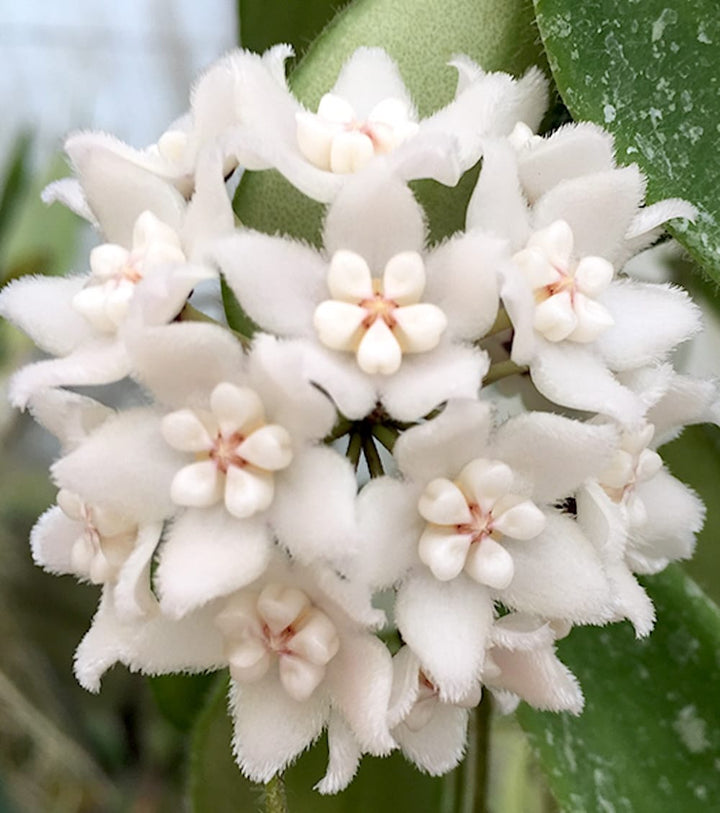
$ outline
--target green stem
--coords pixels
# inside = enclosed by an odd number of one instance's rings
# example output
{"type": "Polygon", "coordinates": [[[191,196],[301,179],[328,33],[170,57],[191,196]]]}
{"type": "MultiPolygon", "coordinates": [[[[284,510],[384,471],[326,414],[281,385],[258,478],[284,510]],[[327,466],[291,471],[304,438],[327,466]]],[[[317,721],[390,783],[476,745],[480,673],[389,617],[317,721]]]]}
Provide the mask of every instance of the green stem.
{"type": "Polygon", "coordinates": [[[372,478],[383,476],[384,470],[377,448],[373,439],[372,434],[365,434],[362,440],[363,451],[368,467],[369,473],[372,478]]]}
{"type": "Polygon", "coordinates": [[[482,338],[486,338],[489,336],[493,336],[504,331],[512,328],[513,327],[508,315],[504,308],[499,308],[495,321],[488,332],[482,338]]]}
{"type": "Polygon", "coordinates": [[[230,328],[214,319],[198,309],[186,302],[186,303],[178,315],[177,320],[183,322],[199,322],[216,325],[232,333],[240,342],[244,348],[249,348],[251,341],[248,337],[237,331],[230,328]]]}
{"type": "Polygon", "coordinates": [[[527,367],[518,365],[510,360],[498,362],[491,365],[482,382],[483,386],[487,386],[499,380],[509,377],[513,375],[524,374],[528,371],[527,367]]]}
{"type": "Polygon", "coordinates": [[[468,744],[464,761],[458,774],[459,785],[457,797],[457,813],[487,813],[487,789],[489,754],[490,717],[491,711],[489,695],[485,694],[482,701],[470,714],[468,729],[468,744]]]}
{"type": "Polygon", "coordinates": [[[350,438],[346,452],[346,456],[350,461],[355,469],[357,469],[363,445],[363,436],[357,431],[350,434],[350,438]]]}
{"type": "Polygon", "coordinates": [[[347,418],[340,416],[331,431],[324,439],[324,443],[330,443],[348,434],[352,429],[353,424],[347,418]]]}
{"type": "Polygon", "coordinates": [[[398,431],[388,426],[381,424],[375,424],[372,428],[372,433],[377,440],[390,452],[392,453],[395,443],[398,437],[398,431]]]}
{"type": "Polygon", "coordinates": [[[264,787],[264,809],[265,813],[288,813],[288,809],[283,779],[281,775],[275,775],[264,787]]]}

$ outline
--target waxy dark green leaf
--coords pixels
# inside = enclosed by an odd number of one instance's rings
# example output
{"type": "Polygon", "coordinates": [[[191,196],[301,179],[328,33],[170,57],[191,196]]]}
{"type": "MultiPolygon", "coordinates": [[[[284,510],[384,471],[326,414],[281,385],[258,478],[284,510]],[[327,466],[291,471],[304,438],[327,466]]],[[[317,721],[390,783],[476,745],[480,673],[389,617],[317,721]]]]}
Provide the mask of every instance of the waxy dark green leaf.
{"type": "Polygon", "coordinates": [[[277,43],[284,42],[292,45],[298,57],[302,55],[315,38],[343,4],[342,0],[238,0],[238,13],[240,40],[242,47],[259,53],[277,43]]]}
{"type": "Polygon", "coordinates": [[[720,692],[720,611],[676,565],[645,581],[658,613],[656,628],[647,639],[637,641],[628,623],[601,628],[576,628],[559,647],[560,658],[576,673],[585,694],[586,708],[580,717],[537,712],[524,705],[518,714],[547,771],[550,784],[563,810],[579,813],[614,810],[618,813],[652,813],[670,811],[706,813],[720,800],[720,692]]]}
{"type": "Polygon", "coordinates": [[[696,224],[672,230],[710,276],[720,281],[720,152],[717,147],[720,131],[720,16],[715,0],[572,0],[535,0],[538,23],[554,78],[568,108],[576,119],[592,119],[615,134],[618,160],[624,164],[637,162],[648,177],[648,200],[653,201],[668,197],[685,197],[700,209],[696,224]]]}

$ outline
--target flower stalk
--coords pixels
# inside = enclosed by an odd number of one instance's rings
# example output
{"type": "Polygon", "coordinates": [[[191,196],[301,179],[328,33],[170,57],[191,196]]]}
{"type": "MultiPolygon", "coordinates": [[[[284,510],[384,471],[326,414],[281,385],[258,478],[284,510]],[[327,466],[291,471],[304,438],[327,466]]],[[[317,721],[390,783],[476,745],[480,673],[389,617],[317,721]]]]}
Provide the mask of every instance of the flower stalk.
{"type": "Polygon", "coordinates": [[[287,804],[287,800],[283,778],[280,773],[271,779],[264,787],[263,799],[264,805],[264,813],[288,813],[289,809],[287,804]]]}

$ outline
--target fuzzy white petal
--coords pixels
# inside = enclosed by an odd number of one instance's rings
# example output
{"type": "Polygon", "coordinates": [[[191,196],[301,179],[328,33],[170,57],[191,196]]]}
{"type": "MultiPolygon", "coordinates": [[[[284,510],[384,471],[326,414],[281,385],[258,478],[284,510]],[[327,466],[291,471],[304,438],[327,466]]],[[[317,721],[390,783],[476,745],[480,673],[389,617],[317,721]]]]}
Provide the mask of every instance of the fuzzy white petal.
{"type": "Polygon", "coordinates": [[[516,153],[507,141],[486,140],[484,145],[483,162],[479,178],[470,200],[466,215],[466,224],[468,229],[481,229],[496,238],[505,238],[509,240],[510,251],[516,251],[524,247],[530,233],[530,215],[518,176],[516,153]]]}
{"type": "Polygon", "coordinates": [[[325,249],[329,256],[340,250],[350,250],[363,258],[371,270],[378,274],[393,257],[406,251],[421,252],[425,241],[425,229],[423,212],[408,186],[384,172],[369,169],[345,183],[342,190],[328,211],[323,230],[325,249]]]}
{"type": "Polygon", "coordinates": [[[705,512],[704,504],[692,490],[664,470],[659,472],[650,481],[636,485],[636,494],[644,503],[647,513],[647,523],[632,531],[633,542],[631,548],[646,556],[674,560],[690,558],[695,547],[695,534],[702,528],[705,512]]]}
{"type": "Polygon", "coordinates": [[[550,647],[527,652],[506,650],[499,648],[493,650],[492,656],[501,670],[501,676],[496,682],[505,689],[514,692],[536,709],[556,711],[566,710],[578,715],[582,711],[584,701],[578,682],[572,673],[558,659],[550,647]]]}
{"type": "Polygon", "coordinates": [[[439,690],[441,698],[451,702],[464,696],[472,686],[482,663],[486,642],[492,619],[492,602],[486,589],[462,575],[450,582],[439,582],[431,573],[414,573],[399,589],[396,606],[396,620],[403,638],[419,658],[425,671],[439,690]]]}
{"type": "Polygon", "coordinates": [[[142,616],[154,612],[157,607],[157,602],[151,590],[150,575],[153,557],[162,533],[162,523],[140,526],[134,548],[120,570],[115,588],[115,604],[119,615],[132,616],[142,616]]]}
{"type": "Polygon", "coordinates": [[[344,632],[339,652],[328,664],[326,677],[328,690],[331,694],[333,707],[341,711],[364,751],[377,755],[386,755],[394,746],[387,724],[387,714],[392,684],[392,660],[389,652],[382,642],[369,634],[344,632]]]}
{"type": "Polygon", "coordinates": [[[361,758],[362,752],[357,740],[351,730],[340,715],[332,712],[328,725],[328,744],[329,758],[327,771],[322,780],[315,785],[315,789],[322,794],[333,794],[345,788],[351,781],[355,775],[361,758]]]}
{"type": "Polygon", "coordinates": [[[30,400],[28,407],[34,419],[42,426],[57,437],[65,451],[76,447],[93,431],[114,414],[113,410],[91,398],[61,389],[48,389],[40,392],[30,400]]]}
{"type": "Polygon", "coordinates": [[[588,478],[599,474],[609,461],[617,441],[617,431],[610,425],[595,425],[573,420],[549,413],[533,412],[514,417],[501,426],[494,438],[489,454],[507,463],[519,477],[529,484],[534,499],[540,503],[551,503],[573,492],[588,478]]]}
{"type": "Polygon", "coordinates": [[[597,125],[587,122],[562,126],[551,136],[521,155],[519,161],[519,172],[525,192],[530,202],[534,202],[561,181],[614,168],[614,150],[612,136],[597,125]]]}
{"type": "Polygon", "coordinates": [[[393,729],[393,734],[406,757],[423,770],[435,777],[446,773],[457,765],[464,754],[467,731],[468,710],[449,704],[437,703],[429,722],[419,730],[414,731],[402,723],[393,729]]]}
{"type": "Polygon", "coordinates": [[[496,316],[498,307],[498,275],[499,267],[506,257],[505,243],[477,231],[463,234],[452,238],[430,254],[426,263],[428,281],[424,299],[437,305],[448,319],[448,332],[453,337],[469,340],[474,340],[484,335],[491,326],[496,316]]]}
{"type": "Polygon", "coordinates": [[[177,518],[168,531],[160,552],[155,580],[161,607],[168,615],[178,618],[216,598],[233,592],[258,578],[267,567],[270,551],[270,539],[264,523],[257,520],[238,520],[231,517],[222,505],[210,508],[187,510],[177,518]]]}
{"type": "Polygon", "coordinates": [[[261,327],[281,336],[314,336],[312,318],[316,305],[327,297],[326,277],[327,266],[318,253],[301,243],[284,238],[275,237],[247,230],[217,242],[212,254],[229,286],[248,315],[261,327]]]}
{"type": "Polygon", "coordinates": [[[489,357],[484,351],[469,347],[445,343],[441,340],[440,346],[431,352],[410,356],[404,359],[401,367],[394,375],[382,379],[378,385],[382,402],[390,415],[401,421],[414,421],[426,415],[439,405],[450,399],[476,399],[482,379],[489,367],[489,357]]]}
{"type": "Polygon", "coordinates": [[[73,562],[72,551],[76,541],[83,532],[83,525],[79,522],[69,518],[59,506],[53,506],[42,514],[33,527],[30,539],[33,561],[51,573],[85,575],[77,571],[73,562]]]}
{"type": "Polygon", "coordinates": [[[602,623],[611,616],[612,595],[599,558],[592,545],[583,535],[575,521],[548,510],[546,529],[535,539],[528,541],[503,540],[503,545],[513,558],[516,572],[510,585],[500,592],[501,600],[520,611],[538,614],[545,617],[565,619],[577,623],[602,623]]]}
{"type": "Polygon", "coordinates": [[[133,228],[138,217],[143,211],[150,210],[162,221],[177,230],[181,225],[185,204],[183,196],[169,183],[117,153],[107,145],[101,143],[91,134],[80,134],[66,141],[65,148],[78,175],[89,207],[97,219],[108,242],[115,243],[127,247],[131,246],[133,228]]]}
{"type": "Polygon", "coordinates": [[[615,282],[602,296],[599,301],[611,312],[616,325],[599,336],[597,347],[612,370],[623,370],[635,368],[661,360],[675,347],[695,334],[700,328],[700,316],[698,308],[690,299],[686,291],[674,286],[649,284],[626,280],[615,282]]]}
{"type": "Polygon", "coordinates": [[[176,471],[183,463],[184,456],[172,450],[162,438],[160,431],[160,417],[150,410],[134,409],[109,419],[80,446],[52,466],[53,479],[62,487],[81,495],[86,502],[92,505],[102,505],[114,513],[133,517],[139,521],[154,521],[171,515],[175,509],[170,497],[170,484],[176,471]]]}
{"type": "Polygon", "coordinates": [[[387,587],[399,580],[412,565],[418,563],[417,546],[425,524],[417,510],[418,491],[409,485],[387,477],[373,479],[362,490],[358,498],[357,509],[362,542],[358,550],[360,577],[368,584],[379,589],[387,587]]]}
{"type": "Polygon", "coordinates": [[[117,662],[123,663],[133,672],[137,671],[150,675],[184,672],[205,671],[220,668],[225,662],[222,639],[213,622],[214,611],[199,611],[180,621],[174,621],[162,616],[124,619],[119,617],[113,604],[110,591],[106,589],[90,629],[81,642],[75,654],[75,674],[80,684],[89,691],[96,692],[100,689],[100,680],[105,671],[117,662]]]}
{"type": "Polygon", "coordinates": [[[65,357],[41,361],[25,366],[12,376],[9,386],[9,399],[15,407],[24,408],[32,397],[48,387],[65,386],[86,386],[112,383],[120,380],[128,374],[131,366],[126,349],[121,342],[111,339],[106,340],[95,340],[82,345],[65,357]]]}
{"type": "Polygon", "coordinates": [[[233,750],[241,769],[252,781],[265,783],[290,763],[318,737],[328,717],[328,704],[325,692],[317,691],[306,701],[300,702],[290,697],[282,685],[277,674],[270,673],[256,683],[238,685],[233,681],[230,693],[230,708],[234,723],[233,750]]]}
{"type": "Polygon", "coordinates": [[[538,200],[534,208],[535,228],[541,228],[557,220],[565,220],[572,229],[576,255],[581,256],[591,255],[603,257],[612,262],[620,255],[625,235],[644,196],[644,180],[636,164],[624,168],[589,174],[560,182],[538,200]]]}
{"type": "Polygon", "coordinates": [[[154,393],[157,401],[173,406],[184,407],[199,402],[206,403],[208,395],[218,383],[235,380],[245,367],[242,347],[229,332],[213,325],[186,322],[147,329],[138,333],[131,350],[134,376],[154,393]]]}
{"type": "Polygon", "coordinates": [[[412,102],[395,61],[381,48],[362,47],[355,50],[343,66],[333,87],[331,93],[347,101],[360,119],[365,119],[382,100],[389,98],[397,98],[411,108],[412,102]]]}
{"type": "Polygon", "coordinates": [[[281,542],[298,561],[310,563],[318,559],[340,560],[355,552],[358,534],[355,518],[356,481],[353,469],[348,461],[330,448],[318,447],[300,451],[288,470],[277,476],[277,494],[271,510],[271,522],[281,542]]]}
{"type": "Polygon", "coordinates": [[[55,355],[65,356],[95,335],[91,326],[83,316],[76,311],[72,303],[74,297],[83,287],[87,281],[87,276],[60,278],[33,276],[25,276],[6,285],[0,295],[0,315],[9,320],[28,335],[42,349],[55,355]]]}
{"type": "Polygon", "coordinates": [[[625,426],[640,423],[644,410],[641,399],[620,383],[607,368],[601,359],[591,349],[566,343],[558,346],[538,339],[535,358],[531,366],[531,377],[538,390],[550,400],[558,404],[576,409],[597,412],[615,418],[625,426]]]}

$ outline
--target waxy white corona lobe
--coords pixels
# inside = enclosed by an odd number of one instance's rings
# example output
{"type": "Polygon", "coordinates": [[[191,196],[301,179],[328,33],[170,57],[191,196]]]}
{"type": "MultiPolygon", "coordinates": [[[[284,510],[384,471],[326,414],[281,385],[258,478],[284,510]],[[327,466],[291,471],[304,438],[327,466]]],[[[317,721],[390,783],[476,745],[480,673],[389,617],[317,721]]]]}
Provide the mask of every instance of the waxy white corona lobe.
{"type": "Polygon", "coordinates": [[[177,233],[149,211],[144,211],[134,225],[132,249],[128,250],[118,245],[107,243],[93,249],[90,256],[92,275],[84,287],[73,297],[72,304],[97,330],[107,333],[114,333],[125,318],[137,284],[157,267],[173,263],[182,265],[186,260],[177,233]]]}
{"type": "Polygon", "coordinates": [[[318,168],[336,173],[353,173],[364,167],[375,155],[387,154],[417,132],[418,124],[412,119],[406,102],[397,98],[387,98],[376,104],[364,120],[360,120],[349,101],[329,92],[322,97],[316,114],[305,111],[296,112],[298,146],[304,156],[318,168]]]}
{"type": "Polygon", "coordinates": [[[564,220],[558,220],[546,228],[534,233],[529,240],[526,248],[516,254],[513,259],[526,277],[533,291],[536,303],[533,327],[551,343],[566,340],[582,343],[592,342],[614,323],[612,316],[595,298],[607,289],[614,276],[613,265],[601,257],[586,256],[578,261],[573,259],[573,235],[570,227],[564,220]]]}
{"type": "Polygon", "coordinates": [[[454,482],[443,478],[430,481],[419,500],[418,511],[428,524],[419,541],[419,557],[440,581],[448,581],[458,576],[463,570],[476,581],[496,589],[504,589],[511,583],[514,572],[512,557],[502,546],[501,541],[504,536],[520,540],[531,540],[542,532],[546,523],[545,516],[533,502],[512,493],[513,474],[510,468],[499,460],[475,459],[464,467],[454,482]]]}
{"type": "Polygon", "coordinates": [[[635,432],[624,431],[621,440],[620,448],[615,452],[609,465],[598,477],[599,483],[611,499],[617,503],[622,503],[627,507],[630,526],[640,526],[647,520],[647,513],[642,500],[636,493],[636,485],[652,479],[662,468],[663,463],[659,454],[648,447],[653,438],[655,427],[651,424],[647,424],[635,432]]]}
{"type": "Polygon", "coordinates": [[[291,440],[287,430],[278,425],[265,423],[264,408],[255,391],[225,382],[216,386],[210,397],[210,411],[184,409],[166,415],[162,423],[163,436],[171,446],[181,451],[194,452],[199,460],[179,470],[172,483],[171,494],[175,504],[194,507],[212,506],[223,498],[228,512],[239,518],[249,517],[268,508],[274,497],[274,472],[286,468],[292,460],[291,440]]]}
{"type": "Polygon", "coordinates": [[[136,542],[138,527],[133,521],[102,508],[89,506],[77,495],[66,490],[59,490],[57,497],[57,504],[66,516],[82,525],[81,532],[72,546],[70,555],[72,568],[78,573],[84,573],[94,584],[102,584],[114,579],[132,551],[136,542]]]}
{"type": "Polygon", "coordinates": [[[400,368],[403,353],[420,353],[435,349],[447,324],[447,318],[437,306],[420,302],[425,288],[425,272],[422,257],[414,251],[394,255],[386,264],[382,279],[373,278],[369,267],[363,258],[351,251],[341,250],[332,255],[327,281],[332,299],[322,302],[315,311],[314,324],[321,342],[332,349],[356,353],[358,365],[365,373],[391,375],[400,368]]]}
{"type": "Polygon", "coordinates": [[[272,582],[260,592],[245,592],[230,598],[216,620],[226,642],[225,647],[232,677],[240,683],[254,682],[263,678],[270,668],[273,660],[277,660],[280,680],[287,693],[299,703],[307,700],[323,680],[327,665],[337,653],[340,645],[338,634],[332,622],[326,614],[313,605],[308,595],[298,588],[272,582]]]}

